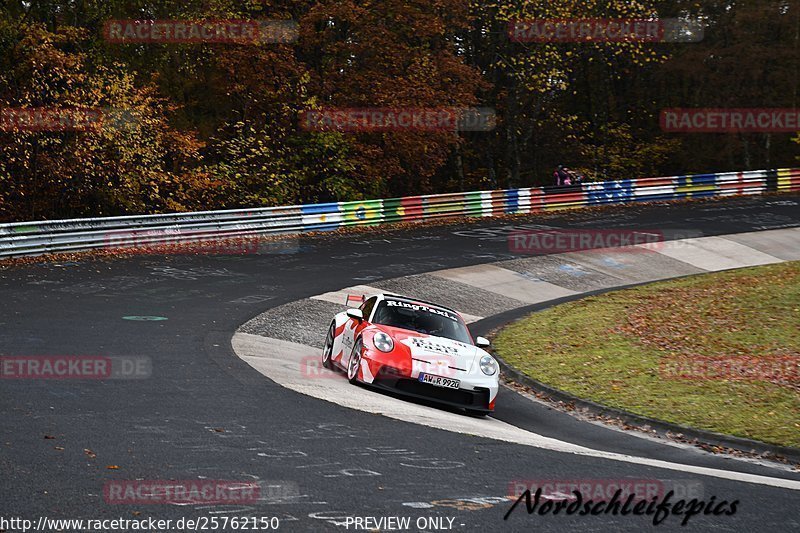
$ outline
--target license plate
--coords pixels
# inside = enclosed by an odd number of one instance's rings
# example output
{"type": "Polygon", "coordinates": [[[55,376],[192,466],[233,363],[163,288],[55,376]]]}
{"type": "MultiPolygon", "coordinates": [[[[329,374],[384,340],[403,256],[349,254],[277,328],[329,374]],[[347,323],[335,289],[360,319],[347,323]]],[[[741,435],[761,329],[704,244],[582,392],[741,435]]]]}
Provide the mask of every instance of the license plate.
{"type": "Polygon", "coordinates": [[[420,382],[430,384],[435,386],[454,389],[458,389],[460,385],[460,380],[453,379],[424,373],[420,373],[419,378],[418,378],[420,382]]]}

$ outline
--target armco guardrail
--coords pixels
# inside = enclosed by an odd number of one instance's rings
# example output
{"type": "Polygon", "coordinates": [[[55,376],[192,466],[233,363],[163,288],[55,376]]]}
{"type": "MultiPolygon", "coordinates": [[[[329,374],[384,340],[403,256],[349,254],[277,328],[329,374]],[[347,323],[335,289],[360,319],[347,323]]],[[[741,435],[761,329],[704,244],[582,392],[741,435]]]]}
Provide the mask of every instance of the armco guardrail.
{"type": "Polygon", "coordinates": [[[417,221],[460,216],[493,216],[608,204],[778,192],[800,191],[800,169],[780,169],[654,178],[629,179],[590,183],[569,187],[539,187],[429,195],[398,198],[279,207],[150,215],[76,219],[0,224],[0,258],[118,247],[150,246],[269,234],[332,230],[343,226],[370,225],[402,221],[417,221]]]}

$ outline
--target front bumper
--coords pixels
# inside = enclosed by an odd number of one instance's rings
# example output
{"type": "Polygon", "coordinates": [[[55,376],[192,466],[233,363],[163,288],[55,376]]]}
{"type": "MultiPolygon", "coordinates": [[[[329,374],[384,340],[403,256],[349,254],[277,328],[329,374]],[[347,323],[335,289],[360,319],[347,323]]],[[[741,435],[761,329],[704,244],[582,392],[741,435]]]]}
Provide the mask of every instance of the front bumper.
{"type": "Polygon", "coordinates": [[[367,385],[419,399],[431,400],[444,405],[489,413],[493,411],[493,401],[497,391],[495,386],[475,386],[470,389],[465,388],[453,389],[436,386],[421,382],[417,379],[403,375],[398,370],[385,366],[374,376],[373,381],[367,385]]]}

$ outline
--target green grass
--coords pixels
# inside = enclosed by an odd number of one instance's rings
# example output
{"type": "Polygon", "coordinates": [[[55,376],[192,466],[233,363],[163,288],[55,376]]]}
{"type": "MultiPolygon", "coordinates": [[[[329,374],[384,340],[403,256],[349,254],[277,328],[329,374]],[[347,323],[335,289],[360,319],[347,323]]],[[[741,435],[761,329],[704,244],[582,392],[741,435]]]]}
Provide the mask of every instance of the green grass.
{"type": "Polygon", "coordinates": [[[797,380],[800,357],[800,261],[689,277],[601,295],[562,305],[529,316],[501,331],[493,343],[498,354],[515,368],[544,383],[583,398],[660,420],[781,445],[800,447],[800,384],[797,380]],[[690,379],[668,370],[678,361],[695,361],[699,358],[756,358],[765,365],[779,357],[778,377],[770,380],[694,373],[690,379]]]}

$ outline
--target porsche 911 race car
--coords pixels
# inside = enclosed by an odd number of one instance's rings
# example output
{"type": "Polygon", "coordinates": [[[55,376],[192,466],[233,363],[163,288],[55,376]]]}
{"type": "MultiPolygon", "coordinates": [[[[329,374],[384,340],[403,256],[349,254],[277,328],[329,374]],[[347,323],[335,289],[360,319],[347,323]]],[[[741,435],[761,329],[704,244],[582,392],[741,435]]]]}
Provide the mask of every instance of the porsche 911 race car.
{"type": "Polygon", "coordinates": [[[322,365],[330,369],[338,368],[346,372],[350,383],[360,383],[413,397],[433,400],[439,403],[466,409],[469,414],[485,414],[493,411],[499,386],[499,368],[495,359],[481,348],[489,346],[489,341],[479,336],[473,340],[461,316],[453,310],[427,302],[390,294],[377,294],[367,298],[348,296],[348,306],[355,301],[359,306],[337,314],[329,326],[322,354],[322,365]]]}

